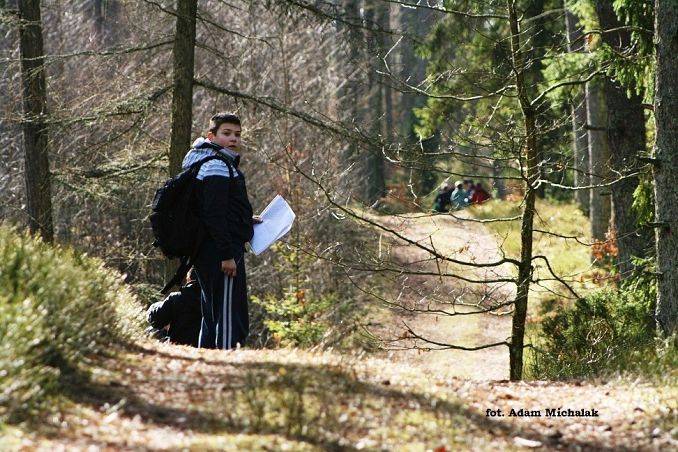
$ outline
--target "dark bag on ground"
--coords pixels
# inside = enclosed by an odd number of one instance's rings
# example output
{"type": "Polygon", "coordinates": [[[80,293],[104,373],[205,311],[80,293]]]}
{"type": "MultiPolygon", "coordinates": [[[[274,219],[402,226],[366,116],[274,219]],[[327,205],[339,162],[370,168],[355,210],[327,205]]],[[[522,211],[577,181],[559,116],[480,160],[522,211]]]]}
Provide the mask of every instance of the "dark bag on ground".
{"type": "Polygon", "coordinates": [[[168,258],[179,258],[180,265],[176,273],[163,289],[161,293],[166,294],[171,288],[182,281],[195,258],[205,233],[204,229],[198,215],[199,207],[196,200],[197,175],[202,165],[208,161],[218,159],[227,163],[230,172],[233,164],[224,156],[213,155],[198,161],[182,172],[165,182],[163,186],[156,191],[152,206],[150,220],[154,238],[153,246],[157,247],[168,258]]]}

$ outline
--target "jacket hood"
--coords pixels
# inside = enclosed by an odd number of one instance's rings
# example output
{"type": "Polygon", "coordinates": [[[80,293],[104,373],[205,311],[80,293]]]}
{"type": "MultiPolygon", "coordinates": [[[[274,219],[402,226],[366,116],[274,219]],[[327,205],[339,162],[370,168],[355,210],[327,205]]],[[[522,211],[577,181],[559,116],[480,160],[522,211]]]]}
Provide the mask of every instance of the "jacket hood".
{"type": "MultiPolygon", "coordinates": [[[[188,154],[195,153],[202,154],[206,157],[215,153],[220,153],[232,159],[236,168],[239,166],[240,160],[240,155],[236,152],[228,148],[224,148],[202,137],[198,137],[193,143],[191,149],[188,154]]],[[[190,159],[185,158],[184,162],[186,163],[190,159]]],[[[185,164],[184,169],[188,166],[185,164]]]]}

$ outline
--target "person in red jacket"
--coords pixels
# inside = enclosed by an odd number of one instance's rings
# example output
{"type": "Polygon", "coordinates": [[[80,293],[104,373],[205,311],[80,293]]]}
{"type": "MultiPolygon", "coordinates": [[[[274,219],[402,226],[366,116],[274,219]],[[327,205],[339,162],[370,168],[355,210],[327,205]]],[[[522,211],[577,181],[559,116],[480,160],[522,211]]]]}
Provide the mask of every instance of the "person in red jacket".
{"type": "Polygon", "coordinates": [[[483,188],[481,183],[479,182],[475,184],[473,193],[470,200],[472,204],[480,204],[490,199],[491,195],[483,188]]]}

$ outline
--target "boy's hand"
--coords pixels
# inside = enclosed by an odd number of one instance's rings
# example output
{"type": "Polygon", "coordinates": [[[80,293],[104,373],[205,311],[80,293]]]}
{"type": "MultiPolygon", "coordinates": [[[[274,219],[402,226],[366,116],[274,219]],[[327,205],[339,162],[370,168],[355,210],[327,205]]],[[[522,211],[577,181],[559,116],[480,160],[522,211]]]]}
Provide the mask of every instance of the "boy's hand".
{"type": "Polygon", "coordinates": [[[252,220],[254,224],[260,224],[264,221],[260,216],[256,215],[252,217],[252,220]]]}
{"type": "Polygon", "coordinates": [[[236,270],[237,268],[236,263],[234,259],[229,259],[231,260],[225,260],[221,262],[221,269],[227,276],[234,277],[236,276],[236,270]]]}

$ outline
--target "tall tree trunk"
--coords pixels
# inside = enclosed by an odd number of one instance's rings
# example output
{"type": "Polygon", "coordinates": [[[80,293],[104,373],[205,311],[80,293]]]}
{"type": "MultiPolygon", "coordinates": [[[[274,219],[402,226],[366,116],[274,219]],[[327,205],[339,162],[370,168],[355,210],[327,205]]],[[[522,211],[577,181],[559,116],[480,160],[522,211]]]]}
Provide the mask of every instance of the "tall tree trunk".
{"type": "MultiPolygon", "coordinates": [[[[379,67],[377,62],[383,55],[383,33],[377,32],[367,34],[366,60],[370,62],[368,77],[368,95],[367,110],[364,119],[370,126],[369,131],[373,142],[381,142],[383,137],[382,133],[384,117],[382,80],[378,72],[379,67]]],[[[385,189],[383,150],[372,144],[367,151],[365,162],[364,192],[363,196],[366,203],[371,204],[384,195],[385,189]]],[[[365,22],[372,27],[383,27],[384,15],[384,9],[389,5],[373,0],[366,0],[365,5],[365,22]]]]}
{"type": "MultiPolygon", "coordinates": [[[[637,95],[627,96],[626,91],[617,81],[607,78],[604,85],[604,90],[607,108],[607,133],[611,156],[611,167],[616,175],[636,171],[639,167],[637,156],[645,150],[646,141],[645,124],[641,97],[637,95]]],[[[618,252],[617,259],[617,267],[622,278],[628,276],[633,267],[631,260],[632,256],[644,256],[650,245],[650,235],[638,230],[637,218],[632,209],[633,194],[640,180],[635,176],[624,178],[611,186],[613,212],[612,221],[616,231],[618,252]]],[[[612,6],[612,0],[596,0],[596,9],[602,30],[618,29],[617,31],[602,34],[603,40],[618,53],[630,48],[630,31],[619,29],[623,25],[617,18],[612,6]]]]}
{"type": "Polygon", "coordinates": [[[97,39],[101,39],[104,34],[105,8],[106,8],[105,0],[92,0],[92,14],[94,22],[94,33],[97,39]]]}
{"type": "Polygon", "coordinates": [[[678,261],[678,185],[675,178],[678,173],[678,58],[678,3],[674,0],[655,0],[655,32],[657,61],[655,91],[655,111],[656,131],[654,177],[655,203],[655,220],[658,225],[655,232],[656,242],[657,266],[659,274],[656,319],[659,330],[665,335],[674,334],[678,328],[678,271],[676,270],[678,261]]]}
{"type": "MultiPolygon", "coordinates": [[[[399,7],[398,12],[399,29],[407,33],[400,45],[400,79],[412,85],[420,83],[426,77],[426,62],[418,57],[415,52],[415,42],[426,35],[431,28],[435,18],[431,10],[423,8],[409,8],[399,7]]],[[[399,108],[402,113],[400,132],[405,142],[413,149],[418,146],[420,150],[412,153],[409,158],[416,160],[416,166],[422,168],[413,170],[412,175],[412,181],[417,194],[427,194],[436,187],[436,174],[432,171],[425,169],[432,165],[432,160],[423,155],[428,148],[421,144],[414,131],[416,120],[414,109],[424,106],[427,100],[424,95],[412,93],[402,93],[399,108]]]]}
{"type": "MultiPolygon", "coordinates": [[[[338,52],[338,57],[336,63],[344,82],[337,91],[338,118],[345,124],[348,129],[353,130],[361,122],[360,115],[360,88],[357,69],[360,63],[360,48],[362,41],[360,30],[357,26],[360,20],[360,10],[358,0],[341,0],[343,18],[348,24],[337,21],[337,31],[340,35],[341,45],[343,52],[338,52]]],[[[358,153],[357,144],[353,139],[349,139],[342,150],[342,159],[346,167],[355,161],[358,153]]],[[[347,184],[343,184],[342,190],[348,193],[355,184],[349,182],[349,178],[346,179],[347,184]]]]}
{"type": "MultiPolygon", "coordinates": [[[[586,119],[586,108],[585,97],[582,89],[578,87],[575,90],[581,90],[573,96],[571,108],[573,135],[574,186],[579,187],[590,185],[589,170],[588,147],[588,136],[585,129],[586,119]]],[[[568,52],[583,52],[585,46],[582,32],[582,28],[578,25],[576,16],[571,11],[567,11],[565,16],[568,41],[568,52]]],[[[581,210],[587,215],[589,214],[590,194],[590,190],[585,189],[575,191],[574,197],[581,210]]]]}
{"type": "MultiPolygon", "coordinates": [[[[384,99],[385,128],[384,133],[387,140],[392,141],[394,134],[394,121],[393,98],[393,90],[388,82],[383,83],[384,99]]],[[[391,5],[385,3],[382,13],[380,25],[385,29],[391,30],[391,5]]],[[[390,34],[382,33],[381,46],[384,53],[390,49],[393,44],[393,40],[390,34]]],[[[390,65],[392,68],[392,61],[388,59],[390,65]]]]}
{"type": "Polygon", "coordinates": [[[115,38],[118,31],[118,24],[114,23],[119,7],[117,0],[90,0],[90,5],[93,22],[93,33],[98,45],[102,47],[110,45],[115,38]]]}
{"type": "Polygon", "coordinates": [[[503,176],[503,170],[505,166],[501,161],[497,160],[493,160],[492,167],[492,174],[494,178],[493,181],[493,185],[497,192],[497,198],[503,200],[506,196],[506,188],[505,179],[500,178],[503,176]]]}
{"type": "Polygon", "coordinates": [[[525,193],[521,223],[521,253],[517,284],[517,292],[514,304],[510,350],[510,380],[522,380],[525,325],[532,272],[533,226],[535,210],[536,185],[539,179],[539,168],[540,154],[537,139],[536,112],[531,104],[527,82],[525,78],[525,62],[520,40],[520,28],[514,0],[507,0],[511,35],[511,51],[515,82],[518,98],[524,121],[525,141],[523,153],[521,157],[524,163],[525,193]]]}
{"type": "MultiPolygon", "coordinates": [[[[524,74],[527,93],[530,97],[534,97],[540,83],[544,81],[542,71],[543,65],[540,53],[542,48],[546,48],[550,44],[549,35],[546,31],[546,17],[539,17],[544,11],[545,0],[529,0],[525,5],[524,18],[533,18],[531,25],[522,31],[524,41],[530,44],[529,48],[525,50],[523,57],[526,61],[524,74]]],[[[539,164],[536,169],[539,172],[538,179],[544,179],[547,173],[543,169],[541,165],[545,163],[546,157],[542,139],[535,139],[534,144],[539,164]]],[[[535,195],[539,198],[543,199],[546,195],[546,184],[541,183],[535,188],[535,195]]],[[[535,107],[534,115],[536,120],[537,115],[541,116],[548,108],[546,103],[543,103],[535,107]]]]}
{"type": "MultiPolygon", "coordinates": [[[[609,148],[605,129],[607,116],[602,88],[602,80],[592,80],[586,84],[586,98],[590,181],[591,185],[598,185],[609,181],[609,148]]],[[[611,211],[609,188],[605,187],[595,187],[590,190],[590,213],[591,235],[594,241],[606,241],[605,235],[609,228],[611,211]]]]}
{"type": "Polygon", "coordinates": [[[26,187],[26,196],[30,231],[39,233],[45,241],[51,242],[53,238],[53,228],[51,194],[51,183],[48,158],[49,152],[48,134],[46,121],[47,115],[46,80],[45,75],[40,0],[23,0],[19,2],[20,32],[21,74],[22,81],[24,117],[22,122],[25,159],[24,175],[26,187]]]}
{"type": "MultiPolygon", "coordinates": [[[[382,88],[384,100],[384,137],[389,144],[393,143],[396,132],[395,127],[394,109],[393,100],[394,91],[388,81],[384,81],[382,88]]],[[[382,19],[382,24],[384,28],[391,29],[391,4],[385,4],[382,19]]],[[[393,44],[392,35],[384,33],[382,36],[382,48],[386,50],[390,49],[393,44]]],[[[384,162],[385,166],[384,171],[384,177],[385,181],[390,176],[386,162],[384,162]]],[[[388,63],[392,67],[392,61],[388,63]]],[[[384,182],[384,192],[386,183],[384,182]]]]}
{"type": "Polygon", "coordinates": [[[173,88],[171,132],[169,155],[169,169],[170,175],[177,175],[180,171],[183,158],[190,145],[191,140],[193,93],[194,61],[194,55],[196,27],[197,0],[177,0],[177,9],[176,30],[173,51],[173,88]]]}

